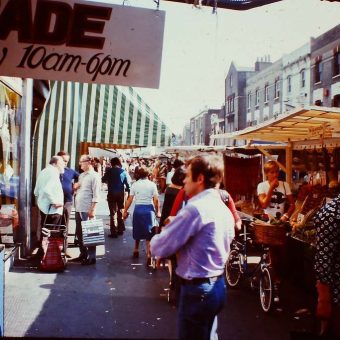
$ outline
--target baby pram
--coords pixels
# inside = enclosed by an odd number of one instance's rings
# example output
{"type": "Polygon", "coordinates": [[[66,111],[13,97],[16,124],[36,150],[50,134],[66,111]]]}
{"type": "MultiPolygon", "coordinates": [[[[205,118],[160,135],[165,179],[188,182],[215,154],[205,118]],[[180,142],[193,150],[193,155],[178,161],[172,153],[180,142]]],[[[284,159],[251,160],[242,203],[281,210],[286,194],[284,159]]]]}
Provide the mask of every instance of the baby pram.
{"type": "Polygon", "coordinates": [[[45,223],[42,229],[42,244],[43,256],[41,261],[39,265],[39,270],[46,272],[61,272],[65,270],[67,262],[66,254],[67,234],[65,225],[47,224],[45,223]]]}

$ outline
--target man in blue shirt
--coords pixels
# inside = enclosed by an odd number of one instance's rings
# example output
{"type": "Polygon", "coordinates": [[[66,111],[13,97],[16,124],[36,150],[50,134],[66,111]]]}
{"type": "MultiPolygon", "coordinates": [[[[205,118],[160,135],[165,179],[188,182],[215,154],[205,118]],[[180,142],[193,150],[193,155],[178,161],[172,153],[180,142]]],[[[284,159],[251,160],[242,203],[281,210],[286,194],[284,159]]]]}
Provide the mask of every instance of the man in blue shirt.
{"type": "Polygon", "coordinates": [[[107,199],[110,212],[110,233],[109,237],[115,238],[119,235],[123,234],[125,230],[125,226],[123,218],[124,203],[125,197],[125,190],[129,195],[130,191],[130,184],[127,175],[126,171],[122,169],[122,165],[120,160],[116,157],[111,159],[111,168],[107,168],[105,173],[102,178],[102,182],[107,183],[108,187],[108,192],[107,199]]]}
{"type": "Polygon", "coordinates": [[[65,151],[58,151],[57,155],[62,157],[65,164],[65,167],[64,172],[60,177],[61,182],[64,194],[64,200],[65,216],[66,220],[65,223],[67,227],[68,227],[70,215],[71,213],[73,202],[73,184],[78,181],[79,173],[71,168],[67,167],[68,164],[70,159],[70,155],[65,151]]]}
{"type": "Polygon", "coordinates": [[[187,173],[184,182],[184,190],[190,199],[187,204],[158,235],[154,236],[151,241],[151,253],[158,257],[168,257],[176,253],[177,259],[176,274],[180,277],[181,285],[178,312],[178,333],[179,339],[208,339],[216,337],[217,321],[217,315],[223,307],[225,299],[224,267],[230,247],[230,243],[234,235],[234,220],[231,213],[222,200],[218,189],[223,177],[223,161],[216,156],[196,156],[187,162],[187,173]]]}

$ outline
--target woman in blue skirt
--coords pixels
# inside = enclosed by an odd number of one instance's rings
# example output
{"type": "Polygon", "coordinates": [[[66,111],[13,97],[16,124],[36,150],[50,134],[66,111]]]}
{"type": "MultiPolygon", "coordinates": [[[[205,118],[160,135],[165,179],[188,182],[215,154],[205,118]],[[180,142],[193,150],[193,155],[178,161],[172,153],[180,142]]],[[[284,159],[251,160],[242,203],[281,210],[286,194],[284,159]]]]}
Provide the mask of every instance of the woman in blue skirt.
{"type": "Polygon", "coordinates": [[[158,225],[156,217],[160,217],[160,211],[157,188],[156,184],[148,179],[149,171],[144,167],[140,167],[137,174],[139,179],[132,185],[129,196],[125,205],[123,218],[126,219],[128,215],[128,210],[134,198],[135,200],[135,205],[132,222],[133,226],[133,237],[135,241],[135,245],[133,253],[133,258],[139,258],[139,248],[140,240],[146,240],[147,250],[147,265],[151,264],[150,241],[153,235],[152,228],[158,225]]]}

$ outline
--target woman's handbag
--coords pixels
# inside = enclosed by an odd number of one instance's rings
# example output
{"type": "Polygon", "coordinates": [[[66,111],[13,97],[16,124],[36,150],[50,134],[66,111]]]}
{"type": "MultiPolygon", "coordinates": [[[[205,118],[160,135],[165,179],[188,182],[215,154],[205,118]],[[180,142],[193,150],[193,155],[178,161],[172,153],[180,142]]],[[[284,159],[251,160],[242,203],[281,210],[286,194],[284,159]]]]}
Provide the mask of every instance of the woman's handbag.
{"type": "Polygon", "coordinates": [[[82,228],[83,244],[85,246],[94,246],[101,245],[105,244],[103,219],[90,219],[88,220],[81,221],[82,228]]]}

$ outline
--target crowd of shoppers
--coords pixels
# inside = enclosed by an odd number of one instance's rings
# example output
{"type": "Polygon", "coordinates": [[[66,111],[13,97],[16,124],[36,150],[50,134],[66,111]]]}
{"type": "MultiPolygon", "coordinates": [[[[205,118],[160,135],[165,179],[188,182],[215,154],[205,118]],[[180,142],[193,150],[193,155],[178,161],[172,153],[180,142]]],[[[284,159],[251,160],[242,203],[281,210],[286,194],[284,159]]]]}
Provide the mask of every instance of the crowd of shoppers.
{"type": "MultiPolygon", "coordinates": [[[[138,258],[141,239],[146,241],[146,266],[150,265],[152,256],[169,259],[170,280],[174,274],[179,282],[178,309],[178,335],[180,339],[210,339],[217,338],[217,316],[223,307],[225,299],[226,289],[223,276],[226,259],[235,230],[240,230],[241,221],[232,198],[227,191],[219,189],[223,184],[223,162],[216,156],[196,156],[185,161],[158,159],[132,159],[125,162],[122,158],[114,157],[108,162],[102,162],[87,155],[81,155],[79,162],[79,173],[67,167],[70,157],[66,151],[60,151],[57,155],[52,157],[48,166],[39,174],[34,192],[41,215],[42,225],[47,222],[57,224],[63,223],[63,214],[67,225],[74,200],[76,227],[76,237],[79,243],[80,256],[76,260],[85,265],[96,264],[96,246],[85,247],[82,241],[82,231],[81,222],[95,217],[96,209],[103,183],[107,186],[107,200],[110,213],[110,237],[116,237],[125,233],[125,221],[134,202],[132,217],[132,235],[135,242],[131,257],[138,258]],[[161,209],[159,197],[164,192],[164,201],[161,209]]],[[[339,272],[340,267],[339,254],[339,207],[340,195],[316,213],[315,224],[317,228],[316,259],[315,265],[317,281],[318,302],[316,308],[316,314],[321,320],[321,332],[339,335],[337,320],[339,316],[339,272]]],[[[278,180],[279,167],[276,162],[270,161],[263,166],[267,181],[259,183],[257,191],[260,205],[268,216],[286,222],[294,211],[294,200],[288,183],[278,180]]],[[[270,256],[274,278],[275,298],[280,299],[277,292],[281,279],[281,271],[284,248],[270,247],[270,256]]]]}

